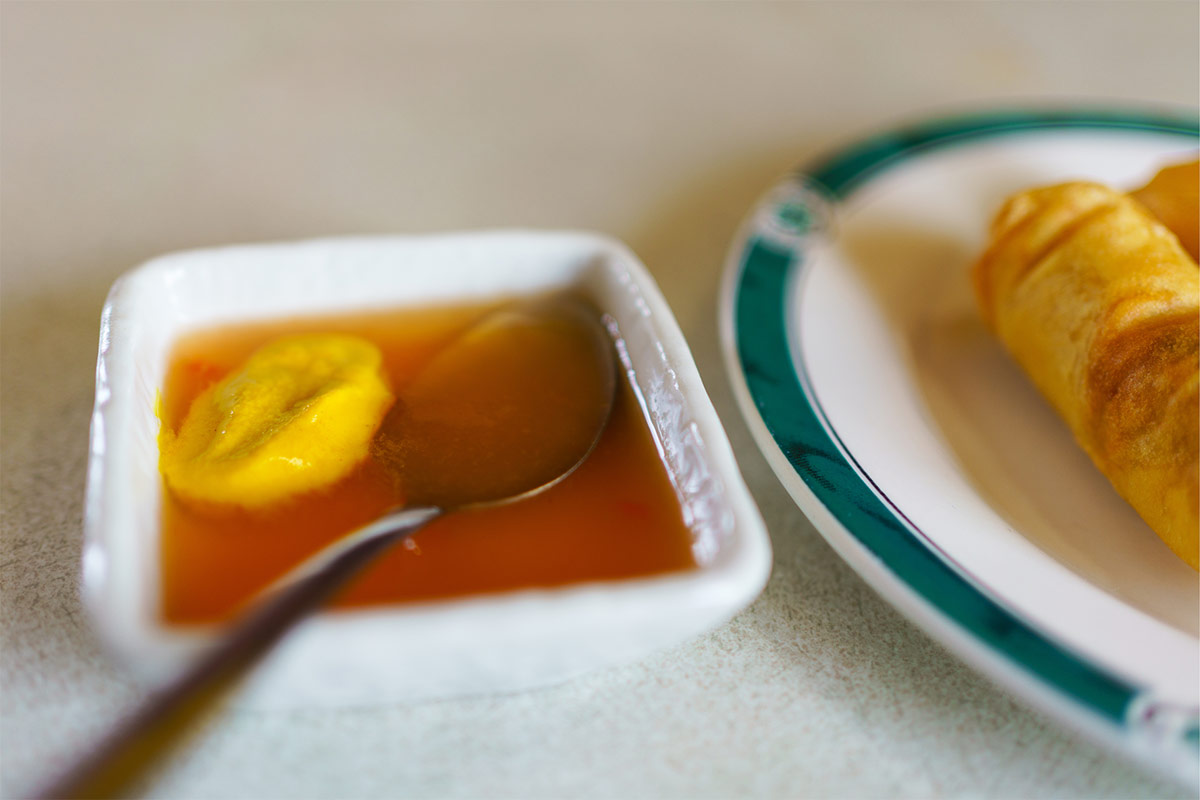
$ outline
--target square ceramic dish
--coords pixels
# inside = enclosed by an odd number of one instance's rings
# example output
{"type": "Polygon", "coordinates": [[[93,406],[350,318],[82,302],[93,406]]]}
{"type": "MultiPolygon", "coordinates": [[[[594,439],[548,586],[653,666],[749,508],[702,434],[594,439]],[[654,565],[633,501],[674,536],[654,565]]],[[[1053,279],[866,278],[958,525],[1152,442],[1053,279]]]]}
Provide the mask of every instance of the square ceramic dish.
{"type": "Polygon", "coordinates": [[[476,301],[561,288],[579,289],[616,320],[623,336],[631,372],[692,534],[698,569],[660,576],[320,614],[301,625],[257,668],[238,700],[245,705],[283,707],[354,705],[522,689],[557,682],[591,669],[639,657],[722,623],[757,597],[769,573],[770,543],[684,340],[665,301],[645,269],[629,250],[608,238],[582,233],[491,232],[450,235],[329,240],[210,249],[164,256],[129,272],[112,287],[102,318],[87,488],[82,593],[102,637],[120,659],[152,683],[166,679],[211,638],[212,631],[166,627],[159,619],[161,482],[158,470],[156,396],[162,385],[170,348],[181,334],[197,328],[256,320],[476,301]]]}

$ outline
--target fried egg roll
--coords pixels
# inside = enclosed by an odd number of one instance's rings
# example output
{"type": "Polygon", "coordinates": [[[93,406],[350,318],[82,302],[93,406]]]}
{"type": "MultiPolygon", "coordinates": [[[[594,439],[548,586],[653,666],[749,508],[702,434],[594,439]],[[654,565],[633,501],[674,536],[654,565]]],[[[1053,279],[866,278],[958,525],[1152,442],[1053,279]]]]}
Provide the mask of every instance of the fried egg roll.
{"type": "Polygon", "coordinates": [[[974,268],[973,281],[983,318],[1069,426],[1078,442],[1118,491],[1177,555],[1198,569],[1200,481],[1200,269],[1172,234],[1136,200],[1099,184],[1077,182],[1037,189],[1011,196],[993,221],[988,247],[974,268]]]}

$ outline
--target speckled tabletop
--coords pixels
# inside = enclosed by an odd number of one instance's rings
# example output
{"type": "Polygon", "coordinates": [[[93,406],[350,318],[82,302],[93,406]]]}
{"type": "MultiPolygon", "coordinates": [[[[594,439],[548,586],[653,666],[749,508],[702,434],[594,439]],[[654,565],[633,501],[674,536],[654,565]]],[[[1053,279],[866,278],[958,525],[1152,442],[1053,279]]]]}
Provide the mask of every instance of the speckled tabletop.
{"type": "Polygon", "coordinates": [[[539,692],[348,711],[228,712],[141,791],[156,797],[705,797],[1186,796],[1059,728],[994,688],[893,611],[834,554],[782,490],[749,437],[730,392],[714,327],[722,258],[741,215],[777,174],[821,149],[900,119],[1003,102],[1090,99],[1195,105],[1200,88],[1197,3],[929,3],[653,4],[17,3],[0,3],[0,255],[2,259],[2,538],[0,550],[0,793],[16,797],[134,704],[139,690],[102,652],[77,599],[81,505],[99,311],[108,286],[121,272],[160,252],[229,242],[503,226],[590,228],[624,238],[648,264],[678,317],[772,535],[775,571],[762,597],[727,626],[649,658],[539,692]]]}

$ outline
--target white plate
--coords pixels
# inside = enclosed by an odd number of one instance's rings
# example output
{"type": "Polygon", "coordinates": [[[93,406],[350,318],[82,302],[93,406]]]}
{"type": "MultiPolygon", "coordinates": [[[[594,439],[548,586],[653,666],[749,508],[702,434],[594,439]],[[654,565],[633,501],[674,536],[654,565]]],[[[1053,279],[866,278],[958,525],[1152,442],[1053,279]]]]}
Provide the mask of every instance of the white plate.
{"type": "Polygon", "coordinates": [[[103,314],[86,499],[82,594],[105,641],[131,668],[155,681],[169,675],[206,643],[211,631],[187,632],[163,625],[158,616],[160,498],[155,403],[171,344],[188,329],[252,320],[480,300],[569,287],[585,293],[620,326],[630,370],[680,500],[699,568],[679,573],[407,605],[389,605],[319,614],[291,634],[256,671],[239,701],[247,705],[290,707],[376,704],[456,694],[517,690],[559,681],[589,669],[637,657],[718,625],[755,599],[765,582],[770,564],[769,541],[675,319],[644,267],[622,244],[589,233],[512,232],[331,240],[204,250],[165,256],[132,271],[114,284],[103,314]]]}
{"type": "Polygon", "coordinates": [[[738,398],[759,444],[793,498],[840,554],[881,594],[963,658],[1056,717],[1194,786],[1200,771],[1200,581],[1129,508],[1074,443],[1068,430],[978,321],[968,283],[969,265],[983,247],[987,224],[1006,195],[1033,185],[1085,178],[1133,188],[1146,182],[1163,163],[1195,154],[1197,119],[1122,113],[999,112],[922,123],[860,142],[807,167],[775,188],[752,214],[730,256],[722,302],[723,339],[738,398]]]}

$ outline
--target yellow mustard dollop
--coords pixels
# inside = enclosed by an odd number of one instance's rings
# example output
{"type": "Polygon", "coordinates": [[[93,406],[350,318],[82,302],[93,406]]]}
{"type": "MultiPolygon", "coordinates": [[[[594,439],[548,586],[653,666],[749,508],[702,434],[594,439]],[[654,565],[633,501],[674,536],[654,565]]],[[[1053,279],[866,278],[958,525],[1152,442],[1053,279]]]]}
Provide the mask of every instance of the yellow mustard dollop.
{"type": "Polygon", "coordinates": [[[205,390],[195,399],[177,433],[164,429],[160,439],[160,468],[168,487],[182,499],[204,503],[259,508],[330,485],[348,475],[368,454],[370,442],[395,398],[382,371],[382,355],[376,346],[361,338],[336,334],[306,334],[275,339],[252,353],[241,368],[205,390]]]}

